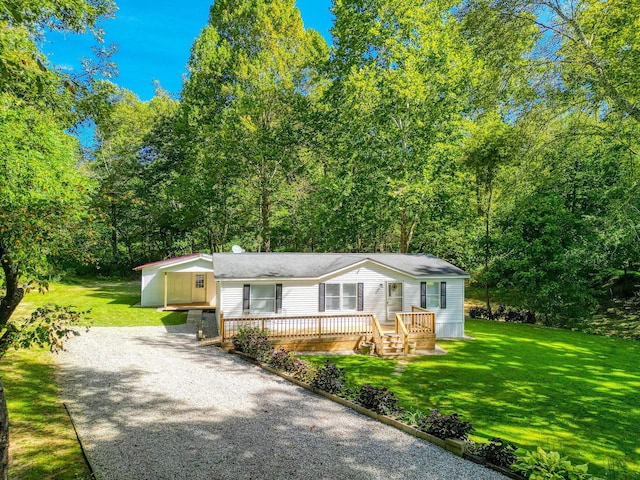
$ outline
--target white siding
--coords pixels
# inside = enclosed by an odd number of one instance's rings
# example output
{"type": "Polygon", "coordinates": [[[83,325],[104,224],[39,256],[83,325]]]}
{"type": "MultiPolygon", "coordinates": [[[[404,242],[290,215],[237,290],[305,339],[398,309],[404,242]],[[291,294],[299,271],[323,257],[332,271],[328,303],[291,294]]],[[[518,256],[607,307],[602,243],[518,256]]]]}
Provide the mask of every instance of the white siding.
{"type": "Polygon", "coordinates": [[[207,273],[207,286],[206,301],[212,304],[215,300],[215,282],[212,271],[213,270],[211,262],[204,259],[195,259],[178,265],[160,266],[152,266],[142,269],[141,292],[141,306],[164,306],[164,273],[168,273],[167,283],[168,287],[168,303],[191,303],[192,273],[207,273]]]}
{"type": "MultiPolygon", "coordinates": [[[[239,282],[219,281],[218,308],[227,317],[243,317],[242,304],[243,284],[265,283],[269,284],[282,283],[282,311],[279,315],[313,315],[318,313],[319,283],[364,283],[364,313],[374,313],[382,324],[386,322],[386,282],[403,282],[403,311],[410,311],[412,305],[420,306],[420,281],[447,281],[447,309],[432,309],[436,314],[436,336],[441,337],[460,337],[464,335],[464,279],[452,277],[433,277],[416,279],[374,264],[357,267],[323,279],[319,281],[283,281],[269,280],[239,282]]],[[[329,315],[334,312],[327,311],[323,313],[329,315]]]]}
{"type": "Polygon", "coordinates": [[[141,294],[141,306],[160,306],[164,304],[164,282],[163,273],[159,271],[159,267],[151,267],[142,269],[141,294]]]}

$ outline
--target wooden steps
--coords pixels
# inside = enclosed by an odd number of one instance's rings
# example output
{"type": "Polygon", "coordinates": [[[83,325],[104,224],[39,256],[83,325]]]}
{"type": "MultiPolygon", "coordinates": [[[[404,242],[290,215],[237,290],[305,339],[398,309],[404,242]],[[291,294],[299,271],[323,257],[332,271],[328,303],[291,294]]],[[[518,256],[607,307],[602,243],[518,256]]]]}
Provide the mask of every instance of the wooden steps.
{"type": "Polygon", "coordinates": [[[382,339],[383,337],[383,344],[381,349],[377,352],[379,356],[387,358],[402,357],[406,356],[403,343],[399,335],[395,333],[384,333],[382,339]]]}

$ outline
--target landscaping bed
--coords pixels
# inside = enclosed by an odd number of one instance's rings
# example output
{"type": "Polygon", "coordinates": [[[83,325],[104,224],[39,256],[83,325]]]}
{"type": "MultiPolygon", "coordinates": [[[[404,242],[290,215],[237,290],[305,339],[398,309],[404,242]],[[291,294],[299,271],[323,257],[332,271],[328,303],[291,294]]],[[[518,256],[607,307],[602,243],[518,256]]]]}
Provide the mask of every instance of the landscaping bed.
{"type": "MultiPolygon", "coordinates": [[[[425,432],[433,437],[438,437],[445,449],[450,442],[462,441],[459,454],[469,453],[469,457],[488,465],[494,462],[500,467],[510,467],[511,473],[522,472],[527,478],[535,472],[544,471],[545,468],[580,479],[593,478],[587,472],[587,465],[577,465],[553,451],[546,451],[535,445],[529,451],[521,450],[516,454],[517,446],[508,441],[495,437],[490,438],[488,443],[475,443],[467,436],[472,430],[471,424],[455,413],[446,415],[433,408],[429,414],[426,410],[403,408],[400,404],[394,388],[376,387],[368,383],[347,382],[346,371],[322,357],[324,363],[313,365],[284,350],[273,350],[265,334],[255,329],[247,328],[234,338],[235,348],[268,365],[273,369],[283,371],[295,379],[298,384],[342,398],[340,403],[347,402],[355,409],[364,413],[363,408],[371,411],[384,423],[400,422],[410,429],[425,432]]],[[[332,356],[333,361],[348,358],[361,358],[368,361],[391,363],[387,361],[361,356],[344,357],[332,356]]]]}

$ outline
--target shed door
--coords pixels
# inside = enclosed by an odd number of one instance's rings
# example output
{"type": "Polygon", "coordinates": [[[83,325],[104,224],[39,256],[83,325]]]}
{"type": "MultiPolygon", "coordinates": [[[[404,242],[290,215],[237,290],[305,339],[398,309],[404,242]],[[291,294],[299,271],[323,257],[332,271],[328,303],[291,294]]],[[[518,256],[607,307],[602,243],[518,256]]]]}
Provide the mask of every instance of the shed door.
{"type": "Polygon", "coordinates": [[[192,302],[197,303],[202,303],[206,301],[206,275],[203,273],[197,273],[193,274],[192,281],[192,302]]]}
{"type": "Polygon", "coordinates": [[[395,319],[395,312],[402,312],[403,306],[403,282],[387,282],[387,322],[393,322],[395,319]]]}

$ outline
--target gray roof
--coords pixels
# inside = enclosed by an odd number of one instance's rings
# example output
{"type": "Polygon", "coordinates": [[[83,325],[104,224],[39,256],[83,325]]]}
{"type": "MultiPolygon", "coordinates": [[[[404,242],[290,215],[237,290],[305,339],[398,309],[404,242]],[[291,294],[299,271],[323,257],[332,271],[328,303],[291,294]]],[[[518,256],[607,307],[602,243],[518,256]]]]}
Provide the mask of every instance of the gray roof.
{"type": "Polygon", "coordinates": [[[214,275],[216,279],[290,278],[319,278],[368,259],[374,262],[402,272],[413,277],[438,276],[469,276],[466,272],[443,260],[432,255],[420,254],[406,254],[380,253],[376,254],[358,253],[243,253],[213,253],[214,275]]]}

